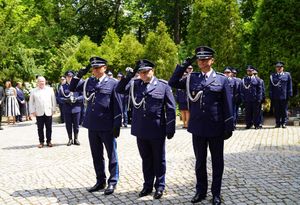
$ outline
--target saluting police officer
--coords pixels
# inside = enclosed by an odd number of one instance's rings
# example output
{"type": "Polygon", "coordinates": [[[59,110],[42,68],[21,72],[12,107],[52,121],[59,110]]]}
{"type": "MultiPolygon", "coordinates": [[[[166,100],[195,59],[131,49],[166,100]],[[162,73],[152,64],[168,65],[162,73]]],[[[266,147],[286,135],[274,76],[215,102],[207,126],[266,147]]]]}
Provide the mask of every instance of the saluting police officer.
{"type": "Polygon", "coordinates": [[[116,139],[119,135],[121,124],[121,118],[122,116],[120,98],[115,92],[115,88],[118,82],[114,79],[108,77],[105,73],[107,66],[107,61],[99,57],[91,57],[89,66],[80,70],[77,75],[71,80],[70,90],[83,91],[84,98],[88,101],[85,117],[83,123],[83,127],[87,128],[92,156],[97,179],[96,184],[87,191],[94,192],[105,188],[106,184],[105,163],[103,152],[103,148],[105,145],[109,161],[109,168],[110,176],[108,180],[108,185],[104,192],[105,196],[113,193],[116,187],[119,177],[119,170],[117,152],[117,144],[116,139]],[[84,81],[79,79],[89,71],[91,65],[93,76],[84,81]]]}
{"type": "Polygon", "coordinates": [[[75,73],[71,70],[65,72],[66,83],[60,86],[60,87],[58,91],[58,98],[59,96],[61,102],[63,102],[63,112],[65,123],[66,128],[68,135],[69,140],[67,144],[67,146],[69,146],[73,144],[76,145],[80,145],[78,138],[80,119],[81,111],[84,99],[82,93],[83,92],[71,92],[69,88],[70,87],[70,83],[75,73]],[[73,142],[72,135],[72,127],[73,129],[74,136],[74,140],[73,142]]]}
{"type": "Polygon", "coordinates": [[[206,162],[207,154],[208,145],[211,153],[212,163],[213,177],[211,190],[213,195],[213,204],[221,204],[221,185],[224,166],[224,159],[223,155],[224,145],[224,139],[231,137],[233,129],[232,102],[231,93],[227,78],[222,74],[215,71],[212,67],[214,60],[213,56],[215,52],[212,48],[205,46],[201,46],[195,49],[195,55],[192,59],[188,58],[182,65],[177,65],[176,69],[169,81],[169,85],[176,88],[186,89],[189,100],[190,115],[190,119],[188,127],[188,131],[193,135],[193,146],[196,159],[196,177],[197,181],[196,188],[196,193],[190,202],[195,203],[200,202],[206,198],[208,186],[206,162]],[[200,69],[200,72],[193,72],[184,79],[180,80],[187,66],[189,66],[197,57],[197,63],[200,69]]]}
{"type": "Polygon", "coordinates": [[[291,76],[289,72],[284,72],[284,62],[280,61],[279,61],[275,63],[276,68],[276,72],[270,75],[270,96],[274,109],[276,122],[276,126],[274,127],[278,128],[282,125],[282,128],[286,128],[287,119],[288,119],[287,113],[288,109],[288,101],[289,97],[292,97],[292,80],[291,76]]]}
{"type": "Polygon", "coordinates": [[[165,189],[165,176],[166,170],[165,147],[166,135],[169,140],[174,136],[175,130],[175,111],[176,107],[174,98],[170,87],[166,81],[158,79],[154,76],[154,64],[148,60],[144,59],[138,61],[133,72],[129,72],[119,83],[116,89],[117,92],[122,93],[126,93],[130,92],[133,107],[132,114],[132,119],[131,134],[137,137],[137,143],[140,155],[142,159],[142,164],[144,180],[143,188],[139,194],[140,197],[146,196],[153,192],[153,182],[155,190],[154,199],[158,199],[162,197],[165,189]],[[140,79],[131,80],[137,71],[139,73],[140,79]],[[130,86],[125,86],[130,82],[131,82],[130,86]]]}
{"type": "Polygon", "coordinates": [[[261,81],[256,78],[253,74],[254,69],[255,69],[252,65],[248,65],[246,71],[247,69],[247,76],[242,79],[241,92],[241,97],[245,107],[245,113],[246,129],[250,129],[254,123],[255,129],[259,129],[259,121],[260,107],[262,99],[262,86],[261,81]]]}

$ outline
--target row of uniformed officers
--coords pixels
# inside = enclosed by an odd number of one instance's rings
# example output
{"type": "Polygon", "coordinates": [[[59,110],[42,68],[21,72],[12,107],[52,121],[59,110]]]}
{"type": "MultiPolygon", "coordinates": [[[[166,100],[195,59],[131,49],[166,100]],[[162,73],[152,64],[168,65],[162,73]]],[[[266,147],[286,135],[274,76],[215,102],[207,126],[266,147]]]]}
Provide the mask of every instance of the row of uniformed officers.
{"type": "MultiPolygon", "coordinates": [[[[65,117],[66,127],[69,138],[68,145],[75,144],[79,145],[78,136],[80,114],[83,101],[87,100],[87,106],[83,126],[88,129],[88,134],[96,177],[96,184],[87,191],[93,192],[105,189],[103,194],[108,195],[113,193],[119,180],[119,171],[116,139],[120,134],[120,128],[122,124],[122,95],[128,95],[132,105],[132,119],[131,134],[137,137],[137,145],[142,161],[142,167],[144,179],[144,184],[138,196],[142,197],[148,195],[155,189],[154,198],[158,199],[162,197],[165,189],[166,160],[165,155],[165,138],[171,139],[175,133],[176,106],[171,87],[186,91],[190,116],[187,129],[192,135],[193,147],[196,159],[195,169],[196,173],[196,193],[190,202],[197,203],[206,198],[208,186],[206,163],[207,153],[207,147],[209,147],[212,159],[213,177],[211,191],[213,196],[212,204],[221,204],[221,185],[224,166],[223,150],[224,146],[224,140],[232,136],[236,121],[236,111],[241,100],[245,103],[247,127],[259,127],[259,121],[255,110],[260,106],[263,99],[262,93],[262,80],[252,74],[257,70],[250,65],[247,69],[248,76],[241,80],[232,76],[234,69],[228,67],[224,71],[225,75],[217,72],[211,67],[214,62],[214,50],[206,46],[201,46],[195,49],[195,57],[186,59],[183,64],[177,66],[169,82],[154,77],[154,64],[146,59],[138,60],[134,69],[127,69],[127,74],[119,82],[105,74],[107,66],[107,61],[99,57],[92,57],[88,66],[80,70],[76,75],[71,71],[66,72],[67,83],[60,88],[59,96],[65,105],[65,117]],[[190,72],[184,77],[186,70],[195,60],[201,72],[190,72]],[[105,173],[104,146],[109,160],[109,173],[108,180],[105,173]],[[92,68],[92,76],[85,80],[81,78],[91,70],[92,68]]],[[[271,82],[272,95],[277,101],[278,90],[291,86],[290,75],[285,72],[279,75],[272,75],[271,82]]],[[[276,121],[279,125],[285,125],[286,116],[282,113],[280,120],[276,121]]],[[[273,105],[281,108],[282,100],[273,105]]]]}

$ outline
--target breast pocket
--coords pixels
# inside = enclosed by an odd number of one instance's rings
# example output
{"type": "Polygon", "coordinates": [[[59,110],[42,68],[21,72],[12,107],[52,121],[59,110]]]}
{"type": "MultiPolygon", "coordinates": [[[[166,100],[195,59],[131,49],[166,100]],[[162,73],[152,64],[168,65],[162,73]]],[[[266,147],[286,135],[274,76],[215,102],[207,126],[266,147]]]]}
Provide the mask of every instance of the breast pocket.
{"type": "Polygon", "coordinates": [[[152,115],[154,117],[158,117],[158,119],[161,115],[162,110],[163,106],[164,95],[162,94],[153,94],[150,96],[148,96],[148,100],[146,101],[146,105],[149,111],[150,115],[152,115]]]}

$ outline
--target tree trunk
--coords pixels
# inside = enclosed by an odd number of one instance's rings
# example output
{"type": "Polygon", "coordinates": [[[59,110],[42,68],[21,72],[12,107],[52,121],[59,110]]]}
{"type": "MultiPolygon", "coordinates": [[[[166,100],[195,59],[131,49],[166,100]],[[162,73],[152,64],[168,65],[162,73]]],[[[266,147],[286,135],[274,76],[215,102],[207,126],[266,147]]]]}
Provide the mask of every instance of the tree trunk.
{"type": "Polygon", "coordinates": [[[180,35],[180,3],[179,1],[181,0],[176,0],[175,3],[175,18],[174,33],[174,42],[177,44],[179,44],[181,40],[180,35]]]}

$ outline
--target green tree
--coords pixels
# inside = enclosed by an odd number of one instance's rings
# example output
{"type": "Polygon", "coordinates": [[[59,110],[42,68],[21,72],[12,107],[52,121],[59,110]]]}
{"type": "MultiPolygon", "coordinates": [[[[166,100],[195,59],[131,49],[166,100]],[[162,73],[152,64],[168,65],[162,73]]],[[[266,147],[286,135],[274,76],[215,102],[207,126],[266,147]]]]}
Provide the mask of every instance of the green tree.
{"type": "Polygon", "coordinates": [[[146,40],[145,49],[145,58],[146,58],[156,63],[156,67],[155,71],[156,75],[160,78],[167,79],[169,79],[174,70],[175,66],[178,61],[178,59],[177,54],[178,50],[174,42],[171,38],[169,34],[167,33],[167,29],[166,25],[162,22],[159,22],[155,33],[154,32],[150,32],[146,40]]]}
{"type": "Polygon", "coordinates": [[[113,71],[117,66],[119,63],[120,59],[118,51],[119,46],[120,42],[119,38],[116,33],[114,29],[110,28],[107,31],[105,36],[100,46],[99,52],[99,56],[107,60],[108,62],[108,68],[113,71]]]}
{"type": "Polygon", "coordinates": [[[134,67],[136,61],[142,57],[144,53],[144,49],[143,45],[139,43],[135,36],[132,34],[124,34],[122,38],[118,49],[119,57],[118,71],[120,71],[124,73],[125,68],[129,66],[130,67],[134,67]]]}
{"type": "MultiPolygon", "coordinates": [[[[295,88],[300,82],[300,36],[299,32],[300,28],[300,21],[299,16],[300,4],[295,1],[289,0],[263,0],[255,17],[256,20],[254,26],[252,46],[251,53],[255,60],[255,64],[261,71],[261,76],[265,79],[269,79],[269,73],[274,70],[274,61],[281,60],[286,63],[286,70],[292,72],[295,88]]],[[[268,80],[266,82],[268,85],[268,80]]]]}
{"type": "Polygon", "coordinates": [[[216,61],[215,66],[220,69],[227,65],[234,66],[239,65],[240,61],[240,50],[241,52],[240,43],[240,19],[238,7],[236,0],[196,0],[193,6],[191,19],[188,28],[188,45],[189,53],[192,54],[194,49],[200,45],[206,45],[212,47],[216,52],[216,61]]]}

